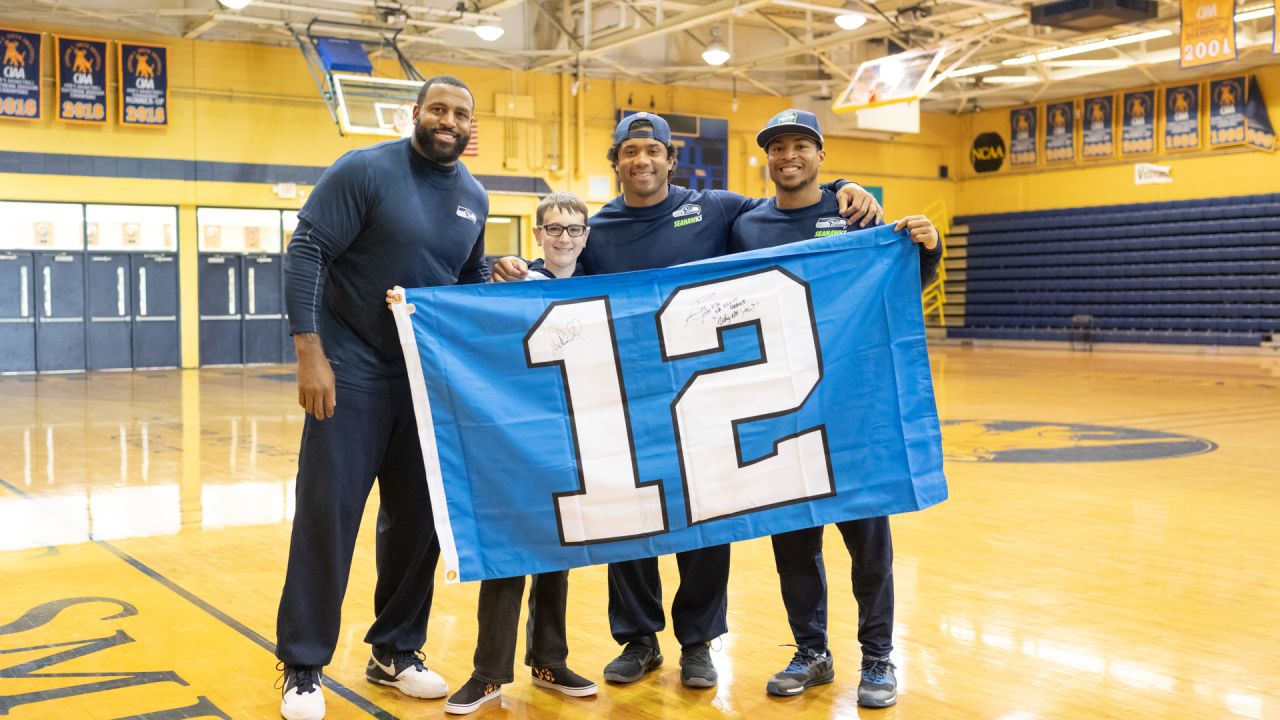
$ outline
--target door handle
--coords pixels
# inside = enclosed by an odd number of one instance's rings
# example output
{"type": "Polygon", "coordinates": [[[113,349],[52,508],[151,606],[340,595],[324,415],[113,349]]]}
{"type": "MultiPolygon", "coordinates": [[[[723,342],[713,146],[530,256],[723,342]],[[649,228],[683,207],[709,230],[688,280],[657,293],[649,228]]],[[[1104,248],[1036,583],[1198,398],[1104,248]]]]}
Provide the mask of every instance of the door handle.
{"type": "Polygon", "coordinates": [[[227,272],[228,280],[228,315],[237,315],[236,299],[235,292],[235,272],[234,268],[228,268],[227,272]]]}
{"type": "Polygon", "coordinates": [[[248,271],[247,287],[248,301],[248,314],[252,315],[256,314],[256,293],[255,268],[250,267],[248,271]]]}
{"type": "Polygon", "coordinates": [[[125,272],[123,267],[117,267],[117,316],[123,316],[126,314],[125,299],[125,272]]]}
{"type": "Polygon", "coordinates": [[[140,316],[145,316],[148,314],[147,307],[147,276],[146,267],[139,267],[139,312],[140,316]]]}
{"type": "Polygon", "coordinates": [[[42,268],[43,280],[43,307],[44,317],[52,317],[51,282],[51,269],[48,265],[42,268]]]}
{"type": "Polygon", "coordinates": [[[30,297],[29,299],[30,287],[29,268],[25,265],[20,267],[20,316],[25,318],[30,316],[30,297]]]}

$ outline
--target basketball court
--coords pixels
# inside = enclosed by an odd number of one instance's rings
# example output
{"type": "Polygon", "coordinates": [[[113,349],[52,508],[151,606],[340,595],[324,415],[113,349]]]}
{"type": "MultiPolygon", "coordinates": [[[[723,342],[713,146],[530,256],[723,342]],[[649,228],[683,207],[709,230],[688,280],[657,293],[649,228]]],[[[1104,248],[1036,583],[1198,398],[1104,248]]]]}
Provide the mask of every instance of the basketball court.
{"type": "MultiPolygon", "coordinates": [[[[893,518],[897,704],[884,710],[858,707],[857,607],[849,588],[850,559],[835,528],[826,531],[830,645],[837,679],[786,699],[764,692],[794,652],[768,538],[733,545],[726,634],[711,645],[720,680],[712,690],[682,687],[673,632],[658,635],[667,662],[642,682],[607,685],[600,671],[619,651],[609,632],[605,566],[573,569],[568,610],[569,666],[601,684],[597,697],[569,698],[533,686],[523,665],[481,718],[1258,718],[1280,717],[1280,492],[1274,453],[1280,437],[1280,200],[1272,124],[1280,119],[1280,46],[1274,39],[1275,3],[1158,2],[1078,17],[1056,3],[592,0],[587,2],[288,0],[275,2],[19,2],[0,11],[5,73],[0,96],[0,176],[0,715],[15,718],[279,718],[275,621],[288,555],[302,422],[281,267],[299,211],[323,170],[344,152],[403,135],[422,78],[448,72],[470,84],[478,116],[463,161],[490,193],[486,252],[534,257],[532,210],[547,192],[572,189],[595,211],[620,191],[605,156],[618,119],[645,110],[668,118],[681,156],[675,183],[766,196],[774,192],[755,133],[781,109],[814,111],[827,135],[821,178],[854,180],[879,197],[889,219],[923,211],[942,230],[943,277],[922,290],[949,499],[893,518]],[[1203,26],[1187,48],[1188,4],[1227,13],[1232,53],[1203,26]]],[[[417,700],[365,681],[366,631],[373,617],[375,500],[365,508],[335,659],[325,670],[326,718],[444,718],[443,700],[417,700]]],[[[478,583],[437,583],[424,654],[454,690],[471,675],[478,583]]],[[[674,557],[661,558],[667,605],[678,584],[674,557]]]]}

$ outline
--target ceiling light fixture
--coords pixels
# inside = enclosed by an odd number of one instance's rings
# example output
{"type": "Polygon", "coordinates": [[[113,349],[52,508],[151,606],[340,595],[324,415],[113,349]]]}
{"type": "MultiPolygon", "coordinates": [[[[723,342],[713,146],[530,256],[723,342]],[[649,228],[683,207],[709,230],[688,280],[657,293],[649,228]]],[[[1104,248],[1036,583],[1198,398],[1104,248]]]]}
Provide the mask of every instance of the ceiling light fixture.
{"type": "Polygon", "coordinates": [[[858,12],[850,11],[843,14],[837,15],[834,19],[835,24],[843,30],[850,31],[858,29],[867,23],[867,16],[858,12]]]}
{"type": "Polygon", "coordinates": [[[1042,82],[1040,78],[1035,76],[984,76],[981,81],[986,84],[1002,84],[1006,85],[1029,84],[1034,84],[1042,82]]]}
{"type": "Polygon", "coordinates": [[[950,78],[965,77],[997,69],[1000,66],[993,64],[981,64],[973,66],[958,69],[945,73],[945,77],[950,78]]]}
{"type": "Polygon", "coordinates": [[[490,22],[482,22],[474,27],[475,34],[482,40],[489,42],[494,42],[503,36],[505,32],[504,28],[500,25],[490,22]]]}
{"type": "Polygon", "coordinates": [[[718,26],[712,28],[711,32],[712,38],[710,42],[702,53],[703,60],[709,65],[718,66],[725,64],[731,57],[731,53],[720,38],[720,30],[718,26]]]}
{"type": "Polygon", "coordinates": [[[249,5],[252,0],[217,0],[225,8],[236,10],[242,9],[249,5]]]}
{"type": "Polygon", "coordinates": [[[1172,31],[1168,29],[1162,29],[1091,42],[1003,60],[1001,64],[1013,66],[1030,64],[1038,60],[1043,61],[1087,53],[1109,48],[1132,44],[1165,37],[1172,35],[1172,31]]]}
{"type": "Polygon", "coordinates": [[[1240,22],[1271,16],[1275,14],[1275,6],[1264,6],[1262,7],[1240,12],[1234,16],[1235,21],[1240,22]]]}

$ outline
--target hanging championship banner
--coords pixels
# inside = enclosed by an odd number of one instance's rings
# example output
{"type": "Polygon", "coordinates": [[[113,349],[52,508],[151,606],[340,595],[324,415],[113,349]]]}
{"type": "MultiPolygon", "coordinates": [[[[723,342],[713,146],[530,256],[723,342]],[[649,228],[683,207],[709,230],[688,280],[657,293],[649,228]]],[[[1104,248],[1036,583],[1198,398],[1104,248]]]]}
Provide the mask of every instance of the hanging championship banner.
{"type": "Polygon", "coordinates": [[[107,41],[103,40],[58,36],[55,41],[56,61],[56,86],[58,94],[57,119],[70,122],[105,123],[107,112],[107,41]]]}
{"type": "Polygon", "coordinates": [[[168,121],[167,96],[167,47],[119,42],[120,108],[119,123],[131,126],[164,127],[168,121]]]}
{"type": "Polygon", "coordinates": [[[1087,158],[1112,158],[1115,152],[1114,129],[1114,95],[1085,98],[1082,113],[1082,157],[1087,158]]]}
{"type": "Polygon", "coordinates": [[[41,117],[42,100],[41,78],[42,34],[0,28],[0,47],[3,51],[3,60],[0,64],[0,118],[35,120],[41,117]]]}
{"type": "Polygon", "coordinates": [[[1280,54],[1280,0],[1274,0],[1273,15],[1273,54],[1280,54]]]}
{"type": "Polygon", "coordinates": [[[1015,109],[1010,111],[1010,140],[1009,156],[1011,165],[1034,165],[1037,161],[1037,107],[1015,109]]]}
{"type": "Polygon", "coordinates": [[[1164,148],[1166,152],[1196,149],[1201,147],[1200,130],[1200,84],[1193,84],[1166,88],[1164,92],[1164,148]]]}
{"type": "Polygon", "coordinates": [[[1155,102],[1156,90],[1145,90],[1123,93],[1122,100],[1121,153],[1127,156],[1151,154],[1156,151],[1155,130],[1156,107],[1155,102]]]}
{"type": "Polygon", "coordinates": [[[1255,76],[1250,76],[1249,80],[1245,112],[1246,120],[1246,142],[1250,145],[1264,150],[1271,151],[1275,149],[1276,141],[1276,134],[1270,121],[1266,104],[1255,76]]]}
{"type": "Polygon", "coordinates": [[[1044,154],[1046,162],[1069,162],[1075,160],[1075,135],[1074,100],[1048,104],[1045,111],[1046,125],[1044,139],[1044,154]]]}
{"type": "Polygon", "coordinates": [[[1246,137],[1245,117],[1246,95],[1246,76],[1239,76],[1209,82],[1209,148],[1217,148],[1244,144],[1246,137]]]}
{"type": "Polygon", "coordinates": [[[409,380],[446,582],[497,578],[656,556],[854,519],[919,510],[945,500],[947,492],[919,293],[919,252],[904,233],[880,227],[663,269],[559,280],[408,289],[393,309],[409,380]]]}
{"type": "Polygon", "coordinates": [[[1181,68],[1190,68],[1237,59],[1234,16],[1235,0],[1181,0],[1181,68]]]}

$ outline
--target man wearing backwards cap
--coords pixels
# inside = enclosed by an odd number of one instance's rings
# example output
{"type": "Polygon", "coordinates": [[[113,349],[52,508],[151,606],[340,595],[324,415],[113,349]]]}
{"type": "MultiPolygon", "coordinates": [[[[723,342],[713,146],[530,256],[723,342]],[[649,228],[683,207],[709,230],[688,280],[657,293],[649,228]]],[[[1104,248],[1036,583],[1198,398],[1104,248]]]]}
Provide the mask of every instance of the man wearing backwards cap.
{"type": "MultiPolygon", "coordinates": [[[[618,176],[623,192],[589,220],[593,240],[579,257],[585,274],[601,274],[659,268],[725,255],[734,219],[765,201],[722,190],[693,190],[669,184],[677,161],[668,123],[658,115],[642,112],[627,116],[617,125],[608,158],[618,176]]],[[[727,545],[676,553],[681,582],[672,603],[672,618],[676,636],[681,645],[681,680],[686,687],[714,687],[718,678],[708,650],[710,641],[727,632],[726,613],[730,551],[727,545]]],[[[620,656],[606,666],[603,676],[612,683],[636,682],[664,662],[655,635],[665,627],[657,559],[649,558],[609,565],[609,618],[613,639],[626,646],[620,656]]],[[[861,220],[863,225],[881,220],[882,212],[874,198],[857,184],[839,182],[828,187],[840,202],[851,223],[861,220]]],[[[520,258],[508,257],[495,263],[495,280],[523,279],[528,267],[520,258]]]]}
{"type": "MultiPolygon", "coordinates": [[[[834,194],[818,185],[817,174],[825,155],[820,127],[814,114],[794,109],[777,114],[757,136],[757,142],[766,152],[768,170],[776,188],[776,196],[739,217],[732,228],[731,252],[779,245],[845,232],[834,194]]],[[[797,650],[790,664],[767,682],[767,693],[783,696],[797,695],[812,686],[833,681],[833,660],[827,647],[826,582],[822,556],[823,526],[774,535],[772,541],[783,598],[797,650]]],[[[859,611],[858,635],[863,655],[858,704],[868,707],[886,707],[896,703],[896,680],[889,657],[892,649],[893,610],[892,547],[887,516],[836,523],[852,558],[852,580],[859,611]]],[[[942,251],[939,235],[926,216],[912,214],[895,223],[895,231],[908,227],[912,240],[918,243],[922,287],[933,279],[942,251]]]]}

